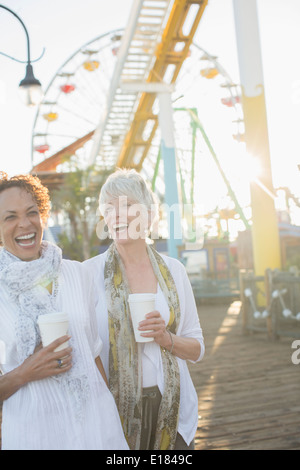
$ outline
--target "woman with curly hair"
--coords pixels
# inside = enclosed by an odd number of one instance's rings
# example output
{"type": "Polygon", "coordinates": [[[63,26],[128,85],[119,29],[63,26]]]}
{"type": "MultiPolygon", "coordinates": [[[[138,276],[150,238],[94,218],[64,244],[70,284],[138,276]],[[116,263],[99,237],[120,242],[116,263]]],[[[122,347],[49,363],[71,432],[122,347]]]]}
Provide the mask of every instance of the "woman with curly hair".
{"type": "Polygon", "coordinates": [[[76,262],[63,260],[60,248],[43,240],[43,230],[49,215],[50,203],[48,191],[37,178],[30,175],[22,175],[10,178],[4,173],[0,173],[0,236],[2,247],[0,251],[0,343],[6,347],[0,358],[0,399],[3,403],[2,448],[6,450],[128,449],[113,397],[108,389],[105,375],[99,355],[102,345],[98,336],[94,308],[89,300],[92,296],[90,282],[82,264],[76,262]],[[37,320],[39,316],[61,310],[69,315],[69,336],[64,336],[42,348],[37,320]],[[67,341],[69,345],[62,350],[55,350],[67,341]],[[104,429],[103,423],[110,423],[104,429]]]}

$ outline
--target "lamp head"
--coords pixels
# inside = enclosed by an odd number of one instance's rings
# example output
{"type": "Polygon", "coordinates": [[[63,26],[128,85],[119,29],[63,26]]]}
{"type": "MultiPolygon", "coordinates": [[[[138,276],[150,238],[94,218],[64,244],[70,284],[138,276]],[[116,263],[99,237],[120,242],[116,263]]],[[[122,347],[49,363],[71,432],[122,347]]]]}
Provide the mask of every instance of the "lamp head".
{"type": "Polygon", "coordinates": [[[19,87],[20,92],[22,100],[24,101],[27,106],[34,106],[40,103],[42,99],[43,95],[41,84],[34,76],[32,67],[29,62],[26,67],[26,74],[24,79],[20,82],[19,87]]]}

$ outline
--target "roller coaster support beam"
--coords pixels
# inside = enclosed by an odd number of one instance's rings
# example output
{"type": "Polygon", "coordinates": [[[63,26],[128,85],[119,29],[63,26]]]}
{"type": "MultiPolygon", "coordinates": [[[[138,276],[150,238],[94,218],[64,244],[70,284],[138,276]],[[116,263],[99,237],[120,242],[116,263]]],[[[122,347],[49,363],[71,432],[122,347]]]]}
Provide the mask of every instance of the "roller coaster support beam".
{"type": "Polygon", "coordinates": [[[161,131],[161,152],[164,163],[165,199],[168,211],[169,234],[168,243],[168,251],[170,256],[173,257],[178,258],[178,252],[177,247],[182,244],[180,207],[179,202],[177,180],[175,144],[173,122],[172,115],[173,111],[172,107],[171,94],[168,92],[158,93],[159,103],[159,123],[161,131]]]}
{"type": "Polygon", "coordinates": [[[94,134],[94,140],[89,159],[89,165],[91,166],[95,163],[105,128],[106,123],[108,119],[109,113],[116,91],[118,87],[121,75],[131,43],[143,4],[144,0],[134,0],[127,25],[118,54],[117,61],[113,77],[110,86],[107,103],[103,113],[102,112],[101,120],[94,134]]]}
{"type": "Polygon", "coordinates": [[[254,269],[257,276],[264,275],[266,268],[274,269],[281,268],[280,243],[277,216],[275,208],[268,135],[261,52],[256,0],[233,0],[235,25],[242,94],[242,102],[244,115],[246,146],[249,157],[258,159],[262,170],[262,175],[250,182],[252,216],[252,241],[253,247],[254,269]]]}
{"type": "Polygon", "coordinates": [[[171,94],[173,90],[173,86],[162,83],[157,83],[144,82],[140,83],[130,83],[121,85],[122,90],[127,91],[133,91],[129,89],[134,86],[134,90],[139,92],[156,93],[159,101],[159,123],[161,131],[161,155],[163,159],[164,165],[165,197],[166,213],[167,211],[169,232],[168,243],[168,253],[170,257],[178,258],[178,248],[182,243],[181,211],[179,201],[177,181],[176,160],[174,132],[173,115],[173,110],[171,98],[171,94]]]}
{"type": "Polygon", "coordinates": [[[199,119],[196,110],[192,108],[179,108],[177,109],[186,110],[190,114],[193,124],[199,129],[206,144],[215,162],[220,173],[227,188],[228,193],[235,205],[235,210],[239,215],[242,222],[243,222],[246,229],[249,229],[250,227],[247,219],[230,184],[229,180],[228,180],[216,154],[212,145],[204,129],[204,128],[199,119]]]}

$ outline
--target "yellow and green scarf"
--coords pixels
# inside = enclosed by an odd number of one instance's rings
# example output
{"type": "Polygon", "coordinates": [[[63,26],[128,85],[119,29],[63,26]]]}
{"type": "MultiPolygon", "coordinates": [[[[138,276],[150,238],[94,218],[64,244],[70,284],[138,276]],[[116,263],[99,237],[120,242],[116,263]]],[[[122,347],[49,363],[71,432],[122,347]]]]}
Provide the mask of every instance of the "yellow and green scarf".
{"type": "MultiPolygon", "coordinates": [[[[141,355],[141,343],[135,342],[128,301],[130,291],[121,259],[113,242],[107,253],[104,275],[108,312],[110,349],[109,354],[109,385],[117,405],[125,436],[131,450],[138,450],[140,445],[142,415],[142,378],[141,355]]],[[[164,390],[159,410],[154,449],[161,450],[170,450],[174,448],[178,424],[180,396],[180,380],[178,363],[176,357],[165,349],[161,348],[164,379],[164,390]]],[[[157,280],[169,306],[170,316],[168,327],[169,331],[176,334],[179,325],[180,315],[180,307],[178,295],[174,280],[166,264],[160,255],[151,247],[147,246],[148,254],[157,280]]]]}

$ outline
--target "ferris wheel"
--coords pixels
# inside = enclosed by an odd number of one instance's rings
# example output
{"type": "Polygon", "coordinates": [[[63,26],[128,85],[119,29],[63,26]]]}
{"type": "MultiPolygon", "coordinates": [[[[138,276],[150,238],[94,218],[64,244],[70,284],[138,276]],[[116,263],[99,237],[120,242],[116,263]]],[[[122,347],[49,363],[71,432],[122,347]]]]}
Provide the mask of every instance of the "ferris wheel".
{"type": "MultiPolygon", "coordinates": [[[[223,192],[224,204],[228,204],[232,209],[222,211],[222,217],[229,218],[233,217],[241,219],[244,226],[249,227],[248,221],[238,200],[231,179],[235,172],[236,157],[240,158],[241,150],[240,144],[244,143],[244,124],[239,85],[234,82],[216,57],[212,55],[194,42],[191,46],[189,56],[185,61],[178,76],[175,90],[172,96],[175,143],[181,198],[182,203],[194,205],[197,200],[208,200],[214,196],[216,186],[223,186],[223,192]]],[[[164,181],[160,156],[160,131],[158,127],[147,157],[143,163],[141,171],[146,178],[151,181],[158,194],[164,195],[164,181]]],[[[212,201],[211,214],[216,210],[216,204],[212,201]]],[[[159,113],[157,108],[154,112],[159,113]]]]}
{"type": "MultiPolygon", "coordinates": [[[[90,144],[91,133],[94,131],[99,119],[99,115],[105,103],[107,93],[114,68],[122,34],[122,30],[114,30],[98,37],[85,44],[67,59],[55,74],[45,92],[44,97],[38,108],[33,128],[32,139],[32,166],[36,165],[82,138],[82,141],[76,151],[80,153],[80,162],[85,166],[90,144]]],[[[113,142],[113,131],[111,138],[113,142]]]]}
{"type": "MultiPolygon", "coordinates": [[[[117,58],[117,54],[124,30],[114,30],[98,37],[84,45],[73,54],[59,69],[49,84],[38,110],[34,124],[32,139],[32,164],[35,166],[54,157],[63,150],[66,156],[76,154],[82,168],[87,166],[92,144],[93,133],[99,121],[99,116],[106,103],[107,95],[117,58]]],[[[228,141],[237,143],[243,141],[243,118],[239,88],[232,80],[215,56],[211,55],[197,44],[193,43],[190,48],[190,53],[183,65],[176,82],[176,87],[172,97],[173,102],[175,135],[178,168],[180,173],[181,193],[186,202],[194,203],[195,183],[195,174],[203,173],[200,155],[207,160],[211,159],[211,148],[207,145],[210,138],[222,150],[228,141]]],[[[157,188],[157,192],[163,194],[163,180],[160,162],[160,132],[158,128],[140,172],[157,188]]],[[[116,115],[115,124],[111,126],[109,138],[112,147],[118,143],[118,126],[124,125],[121,115],[116,115]]],[[[225,161],[218,161],[217,164],[225,182],[225,191],[230,191],[230,183],[225,179],[223,168],[225,161]]],[[[54,163],[52,168],[59,172],[64,170],[64,163],[54,163]]],[[[153,113],[157,112],[154,104],[153,113]]],[[[218,154],[218,147],[213,157],[218,154]]],[[[212,171],[218,172],[215,166],[212,171]]]]}
{"type": "MultiPolygon", "coordinates": [[[[175,137],[178,164],[183,180],[188,184],[193,184],[194,173],[193,169],[195,154],[199,155],[208,150],[213,150],[211,146],[207,146],[209,139],[216,144],[217,150],[223,149],[228,143],[234,144],[244,142],[244,124],[239,85],[235,84],[219,61],[196,43],[193,43],[190,49],[190,54],[184,63],[176,83],[176,88],[172,96],[173,101],[175,137]]],[[[147,159],[144,163],[144,171],[148,170],[149,178],[152,173],[154,161],[157,168],[157,157],[159,149],[160,134],[158,129],[147,159]]],[[[225,152],[221,151],[220,156],[225,152]]],[[[224,164],[219,162],[222,167],[224,164]]]]}

